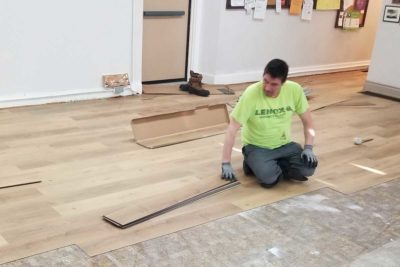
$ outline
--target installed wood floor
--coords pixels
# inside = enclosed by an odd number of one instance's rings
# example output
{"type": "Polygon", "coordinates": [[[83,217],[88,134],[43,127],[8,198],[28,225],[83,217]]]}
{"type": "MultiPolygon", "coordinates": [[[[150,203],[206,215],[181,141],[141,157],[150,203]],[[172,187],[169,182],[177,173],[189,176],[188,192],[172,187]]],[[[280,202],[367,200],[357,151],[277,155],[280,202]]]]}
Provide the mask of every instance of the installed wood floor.
{"type": "MultiPolygon", "coordinates": [[[[252,177],[242,176],[240,142],[238,137],[233,154],[233,163],[243,185],[126,230],[120,230],[103,221],[102,216],[123,207],[164,195],[196,180],[200,182],[210,179],[219,179],[221,151],[224,136],[220,135],[152,150],[144,148],[134,143],[130,125],[131,119],[167,111],[177,111],[203,104],[229,102],[233,105],[244,85],[231,86],[238,92],[235,96],[215,95],[205,98],[190,95],[170,96],[144,95],[112,99],[5,109],[0,110],[0,159],[1,165],[0,182],[41,179],[43,183],[12,188],[0,189],[0,263],[9,261],[75,243],[89,255],[94,255],[203,223],[259,206],[328,186],[343,193],[351,193],[399,177],[400,125],[399,102],[360,94],[367,73],[355,71],[350,72],[294,78],[314,91],[310,102],[312,110],[328,105],[313,112],[317,133],[315,149],[320,159],[320,164],[314,177],[307,184],[284,182],[270,191],[258,186],[252,177]],[[358,147],[352,144],[355,136],[375,139],[358,147]]],[[[301,122],[296,118],[293,130],[294,139],[302,143],[301,122]]]]}

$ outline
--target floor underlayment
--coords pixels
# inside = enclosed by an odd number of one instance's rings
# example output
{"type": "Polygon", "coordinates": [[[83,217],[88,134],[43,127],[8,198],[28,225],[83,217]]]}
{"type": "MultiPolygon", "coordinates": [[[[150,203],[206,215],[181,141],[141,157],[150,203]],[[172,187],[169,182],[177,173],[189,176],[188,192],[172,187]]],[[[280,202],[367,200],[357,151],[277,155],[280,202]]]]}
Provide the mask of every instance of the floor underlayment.
{"type": "MultiPolygon", "coordinates": [[[[206,104],[228,102],[236,99],[239,93],[234,96],[211,96],[207,99],[189,95],[175,96],[137,96],[112,99],[5,109],[0,109],[0,161],[2,165],[0,180],[5,182],[21,179],[39,179],[43,183],[0,190],[0,264],[62,247],[76,249],[85,255],[93,256],[176,232],[261,206],[325,188],[329,192],[341,192],[351,196],[359,191],[387,182],[400,176],[399,161],[400,133],[400,106],[395,101],[359,94],[366,74],[358,71],[298,78],[299,82],[313,88],[313,98],[309,101],[314,115],[317,132],[315,149],[320,161],[319,167],[310,181],[306,183],[285,182],[270,191],[259,187],[253,177],[244,177],[241,170],[242,156],[238,137],[233,154],[233,163],[242,185],[236,188],[175,211],[140,225],[122,231],[103,221],[102,216],[133,203],[144,203],[155,196],[161,197],[191,181],[203,182],[207,179],[219,179],[221,150],[224,136],[220,135],[153,150],[147,149],[135,144],[129,124],[131,118],[206,104]],[[375,139],[358,147],[352,143],[355,136],[375,139]]],[[[294,120],[293,139],[302,143],[302,132],[300,120],[294,120]]]]}
{"type": "Polygon", "coordinates": [[[38,266],[189,266],[284,266],[311,267],[315,266],[388,267],[400,266],[400,200],[398,196],[400,191],[400,178],[353,194],[346,195],[333,190],[326,188],[257,208],[188,229],[129,246],[94,257],[89,257],[76,246],[69,246],[6,264],[0,265],[2,267],[38,266]]]}

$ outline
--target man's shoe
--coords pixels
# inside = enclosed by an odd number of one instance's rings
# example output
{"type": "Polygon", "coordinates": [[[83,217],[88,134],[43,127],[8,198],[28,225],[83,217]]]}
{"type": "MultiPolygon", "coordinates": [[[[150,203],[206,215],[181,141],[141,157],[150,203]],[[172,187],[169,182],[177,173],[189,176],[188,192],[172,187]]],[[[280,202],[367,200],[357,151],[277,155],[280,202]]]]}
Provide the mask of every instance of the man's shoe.
{"type": "Polygon", "coordinates": [[[189,89],[189,85],[187,84],[180,84],[179,88],[180,88],[181,91],[187,91],[188,93],[189,89]]]}
{"type": "Polygon", "coordinates": [[[198,88],[202,88],[202,78],[203,78],[202,74],[198,73],[195,72],[191,70],[190,72],[190,76],[188,84],[193,87],[198,88]]]}
{"type": "Polygon", "coordinates": [[[210,93],[208,90],[196,88],[191,86],[188,87],[188,91],[190,94],[194,94],[200,96],[207,97],[211,94],[210,93]]]}
{"type": "Polygon", "coordinates": [[[194,94],[200,96],[207,97],[211,94],[210,93],[208,90],[196,88],[191,86],[192,85],[186,84],[182,84],[179,86],[181,91],[186,91],[190,93],[190,94],[194,94]]]}
{"type": "Polygon", "coordinates": [[[308,178],[304,176],[301,176],[297,177],[288,177],[286,178],[291,180],[303,182],[308,181],[308,178]]]}
{"type": "Polygon", "coordinates": [[[193,87],[200,88],[202,88],[202,84],[201,80],[193,78],[190,78],[188,84],[193,87]]]}
{"type": "Polygon", "coordinates": [[[243,161],[243,171],[246,176],[253,175],[253,173],[249,166],[244,162],[246,161],[243,161]]]}
{"type": "Polygon", "coordinates": [[[195,71],[190,70],[190,77],[192,78],[196,78],[200,80],[201,82],[202,76],[203,78],[202,74],[194,72],[195,71]]]}

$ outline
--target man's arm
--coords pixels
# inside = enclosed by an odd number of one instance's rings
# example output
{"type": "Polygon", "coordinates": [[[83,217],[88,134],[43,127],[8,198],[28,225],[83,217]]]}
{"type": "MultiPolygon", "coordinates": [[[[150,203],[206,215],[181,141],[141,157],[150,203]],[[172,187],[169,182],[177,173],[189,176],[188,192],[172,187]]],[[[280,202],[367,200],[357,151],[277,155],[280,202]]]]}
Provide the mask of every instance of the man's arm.
{"type": "Polygon", "coordinates": [[[231,156],[232,150],[235,140],[236,134],[239,129],[241,125],[234,119],[231,116],[231,120],[227,130],[224,143],[222,157],[222,172],[221,177],[222,179],[231,180],[235,180],[236,178],[232,167],[230,161],[231,163],[231,156]]]}
{"type": "Polygon", "coordinates": [[[305,141],[305,145],[310,145],[312,146],[314,142],[315,132],[312,118],[311,113],[308,109],[307,111],[299,115],[300,118],[302,122],[303,126],[305,141]]]}
{"type": "Polygon", "coordinates": [[[318,161],[313,151],[313,147],[315,135],[315,132],[312,118],[311,113],[308,109],[307,111],[299,115],[303,125],[305,141],[303,153],[302,151],[301,156],[307,167],[312,168],[316,168],[318,164],[318,161]]]}
{"type": "Polygon", "coordinates": [[[236,120],[231,117],[230,123],[228,127],[227,132],[225,136],[224,147],[223,145],[222,163],[229,162],[231,161],[231,156],[232,150],[235,140],[236,134],[240,127],[240,125],[236,120]]]}

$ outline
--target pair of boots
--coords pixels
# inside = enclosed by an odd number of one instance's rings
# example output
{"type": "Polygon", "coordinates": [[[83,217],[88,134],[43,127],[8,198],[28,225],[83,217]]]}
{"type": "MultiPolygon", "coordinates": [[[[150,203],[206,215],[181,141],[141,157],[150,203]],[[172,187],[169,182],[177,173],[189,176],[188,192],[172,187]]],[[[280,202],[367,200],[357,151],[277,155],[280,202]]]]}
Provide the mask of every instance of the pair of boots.
{"type": "Polygon", "coordinates": [[[190,72],[190,76],[189,81],[187,84],[181,84],[180,86],[180,90],[189,92],[190,94],[194,94],[200,96],[206,97],[209,96],[210,92],[208,90],[202,89],[202,74],[198,73],[195,73],[195,72],[191,70],[190,72]]]}

